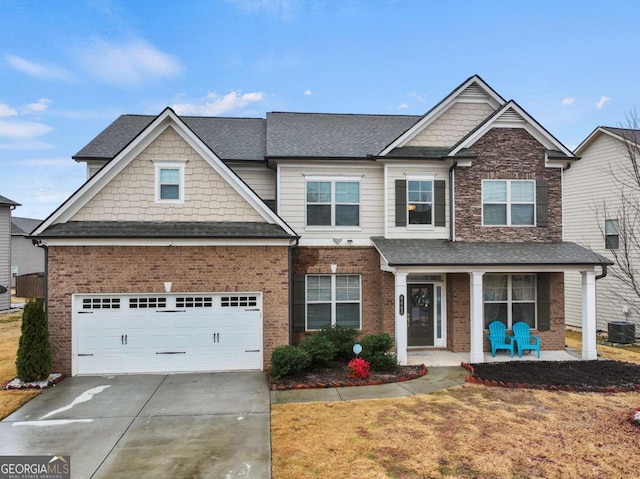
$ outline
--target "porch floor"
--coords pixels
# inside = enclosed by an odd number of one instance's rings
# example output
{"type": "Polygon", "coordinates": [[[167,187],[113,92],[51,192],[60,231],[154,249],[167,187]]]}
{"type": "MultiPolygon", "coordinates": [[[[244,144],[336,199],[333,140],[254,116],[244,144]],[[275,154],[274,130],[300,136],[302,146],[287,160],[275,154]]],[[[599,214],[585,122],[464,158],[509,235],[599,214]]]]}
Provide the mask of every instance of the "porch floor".
{"type": "MultiPolygon", "coordinates": [[[[512,359],[508,352],[501,351],[497,352],[495,357],[492,357],[490,352],[485,352],[484,355],[485,362],[489,363],[496,362],[519,361],[558,361],[581,360],[581,355],[579,351],[571,348],[565,348],[564,350],[548,351],[542,351],[538,360],[536,352],[524,353],[521,359],[516,353],[512,359]]],[[[408,365],[415,365],[424,364],[428,367],[445,366],[458,366],[463,362],[469,362],[469,353],[456,353],[448,351],[422,351],[408,352],[408,365]]]]}

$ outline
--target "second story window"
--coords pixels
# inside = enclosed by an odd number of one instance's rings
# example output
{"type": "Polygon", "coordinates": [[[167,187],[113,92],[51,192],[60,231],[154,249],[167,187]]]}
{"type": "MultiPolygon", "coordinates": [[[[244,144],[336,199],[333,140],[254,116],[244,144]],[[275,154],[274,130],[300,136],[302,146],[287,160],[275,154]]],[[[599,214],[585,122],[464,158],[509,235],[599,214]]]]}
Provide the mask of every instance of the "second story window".
{"type": "Polygon", "coordinates": [[[156,183],[156,188],[155,197],[157,203],[184,203],[184,179],[185,161],[170,161],[154,160],[156,183]]]}
{"type": "Polygon", "coordinates": [[[408,225],[433,225],[432,217],[433,205],[433,181],[427,180],[407,180],[407,199],[408,221],[408,225]]]}
{"type": "Polygon", "coordinates": [[[605,222],[605,249],[619,249],[619,224],[618,219],[606,219],[605,222]]]}
{"type": "Polygon", "coordinates": [[[360,180],[318,180],[314,179],[306,181],[306,226],[313,226],[350,227],[360,225],[360,180]]]}
{"type": "Polygon", "coordinates": [[[482,187],[483,225],[488,226],[535,226],[535,181],[531,180],[483,180],[482,187]]]}

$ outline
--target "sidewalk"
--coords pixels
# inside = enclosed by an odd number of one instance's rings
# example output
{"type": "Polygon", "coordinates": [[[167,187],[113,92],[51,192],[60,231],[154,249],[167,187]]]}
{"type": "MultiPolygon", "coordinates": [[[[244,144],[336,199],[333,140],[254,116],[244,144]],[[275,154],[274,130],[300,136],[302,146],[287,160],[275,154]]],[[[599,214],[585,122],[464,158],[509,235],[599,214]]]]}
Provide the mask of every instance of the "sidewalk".
{"type": "Polygon", "coordinates": [[[420,378],[408,381],[371,386],[308,389],[296,390],[271,391],[271,405],[279,404],[309,402],[316,402],[362,400],[410,396],[418,394],[425,394],[463,384],[465,377],[469,375],[469,371],[459,366],[449,366],[445,367],[429,367],[426,375],[420,378]]]}

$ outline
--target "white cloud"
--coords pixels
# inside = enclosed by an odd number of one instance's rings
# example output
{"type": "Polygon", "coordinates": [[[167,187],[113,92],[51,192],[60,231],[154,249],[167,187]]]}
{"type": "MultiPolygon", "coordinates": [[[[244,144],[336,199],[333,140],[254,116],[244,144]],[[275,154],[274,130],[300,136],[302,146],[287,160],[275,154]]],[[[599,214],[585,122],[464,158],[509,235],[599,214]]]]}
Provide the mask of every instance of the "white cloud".
{"type": "Polygon", "coordinates": [[[307,96],[311,96],[312,94],[311,90],[309,89],[308,89],[304,91],[304,95],[307,96]]]}
{"type": "Polygon", "coordinates": [[[4,117],[15,116],[17,115],[17,111],[13,109],[6,104],[2,103],[0,103],[0,117],[4,117]]]}
{"type": "Polygon", "coordinates": [[[39,140],[29,139],[31,140],[13,140],[6,142],[0,142],[0,150],[4,151],[37,150],[44,150],[53,148],[52,144],[39,140]]]}
{"type": "Polygon", "coordinates": [[[422,103],[426,102],[427,98],[428,97],[424,94],[422,94],[417,92],[413,92],[408,95],[409,97],[414,99],[419,102],[422,103]]]}
{"type": "Polygon", "coordinates": [[[18,139],[34,138],[43,135],[52,131],[52,127],[41,123],[18,120],[14,120],[8,121],[4,120],[0,120],[0,136],[18,139]]]}
{"type": "Polygon", "coordinates": [[[603,94],[600,98],[600,100],[595,104],[598,109],[602,109],[604,107],[605,103],[612,99],[611,98],[604,95],[603,94]]]}
{"type": "Polygon", "coordinates": [[[171,107],[180,115],[191,115],[214,116],[232,112],[236,112],[241,110],[250,104],[262,101],[265,95],[261,92],[253,92],[242,94],[236,90],[220,97],[216,92],[209,92],[202,103],[185,103],[175,104],[171,107]]]}
{"type": "Polygon", "coordinates": [[[409,107],[410,106],[406,103],[403,103],[397,106],[398,109],[408,109],[409,107]]]}
{"type": "Polygon", "coordinates": [[[575,98],[571,97],[566,97],[568,98],[564,98],[561,102],[561,106],[567,106],[571,105],[575,102],[575,98]]]}
{"type": "Polygon", "coordinates": [[[91,75],[107,83],[122,86],[134,86],[156,78],[174,77],[182,72],[182,66],[179,60],[175,57],[159,50],[143,39],[135,39],[127,43],[110,43],[103,40],[97,39],[87,45],[78,55],[81,66],[91,75]]]}
{"type": "Polygon", "coordinates": [[[30,61],[15,55],[5,55],[5,59],[12,68],[32,77],[43,79],[47,79],[64,80],[68,81],[72,79],[72,75],[65,69],[54,65],[47,65],[30,61]]]}
{"type": "Polygon", "coordinates": [[[41,113],[47,110],[50,103],[52,103],[52,100],[45,98],[41,98],[36,102],[27,104],[23,108],[23,113],[26,114],[41,113]]]}

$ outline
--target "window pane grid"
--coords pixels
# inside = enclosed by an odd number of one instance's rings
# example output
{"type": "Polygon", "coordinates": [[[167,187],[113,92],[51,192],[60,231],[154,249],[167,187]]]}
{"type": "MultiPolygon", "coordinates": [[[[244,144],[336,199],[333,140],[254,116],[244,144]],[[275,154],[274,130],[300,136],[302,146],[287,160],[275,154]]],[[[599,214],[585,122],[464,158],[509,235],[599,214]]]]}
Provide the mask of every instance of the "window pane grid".
{"type": "Polygon", "coordinates": [[[328,324],[350,327],[360,328],[360,312],[361,282],[360,275],[306,275],[306,312],[307,330],[319,329],[328,324]]]}
{"type": "Polygon", "coordinates": [[[483,210],[483,224],[493,226],[533,226],[535,222],[535,181],[531,180],[485,180],[482,184],[483,210]]]}
{"type": "Polygon", "coordinates": [[[511,328],[514,323],[522,321],[528,324],[534,330],[536,326],[536,275],[532,274],[520,275],[502,275],[486,274],[483,281],[484,317],[485,330],[490,323],[495,320],[502,322],[507,328],[511,328]]]}
{"type": "Polygon", "coordinates": [[[306,200],[307,226],[359,226],[360,208],[360,183],[352,181],[307,181],[306,186],[306,200]]]}

